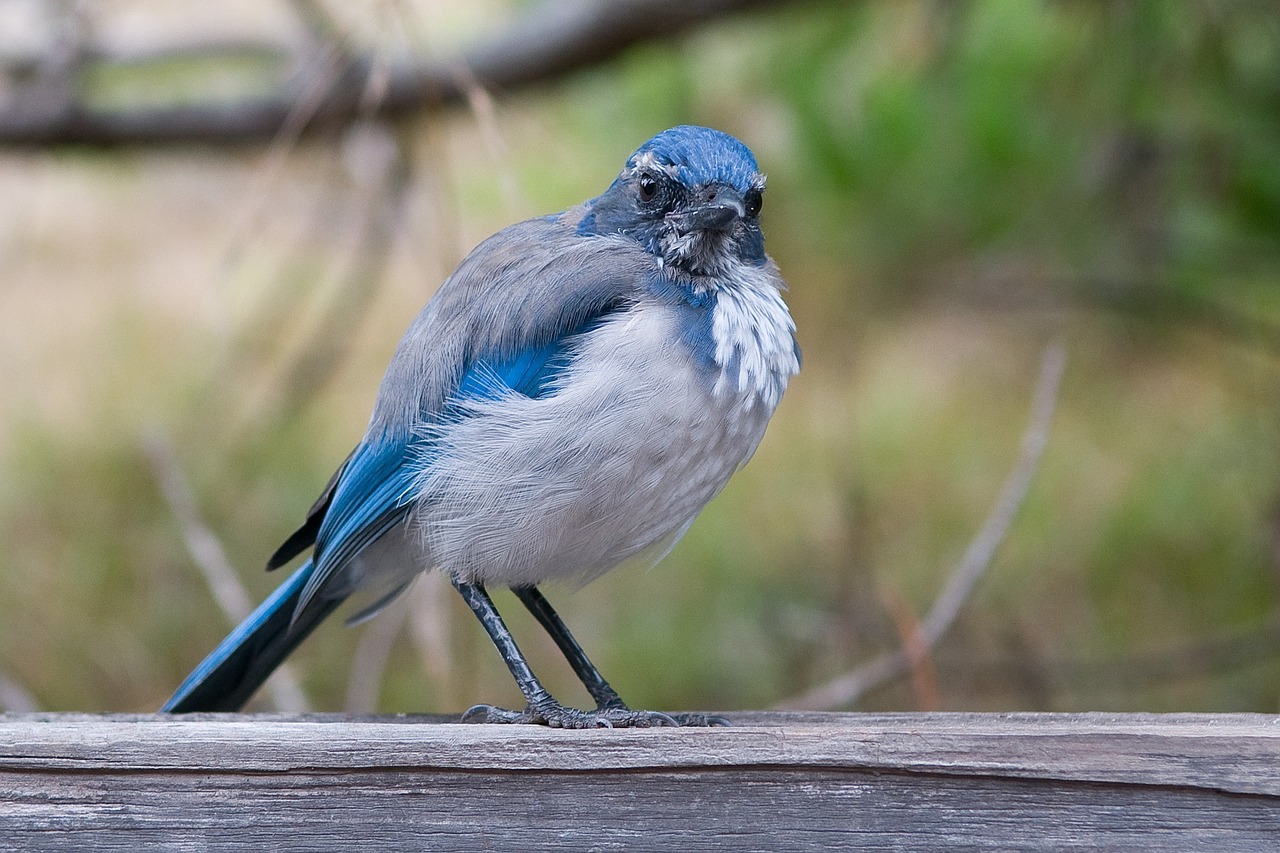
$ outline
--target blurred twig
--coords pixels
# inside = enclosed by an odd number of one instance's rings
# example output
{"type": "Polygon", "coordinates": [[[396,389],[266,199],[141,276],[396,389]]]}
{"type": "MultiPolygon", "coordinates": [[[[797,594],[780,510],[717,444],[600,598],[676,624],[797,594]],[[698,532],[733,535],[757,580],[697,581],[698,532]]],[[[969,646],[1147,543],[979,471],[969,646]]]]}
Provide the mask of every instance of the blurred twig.
{"type": "Polygon", "coordinates": [[[354,654],[344,706],[348,713],[374,713],[394,642],[407,625],[411,639],[417,648],[433,689],[432,702],[437,708],[452,708],[455,700],[448,637],[448,614],[444,597],[453,591],[440,572],[428,571],[419,576],[408,590],[368,624],[354,654]]]}
{"type": "Polygon", "coordinates": [[[1028,424],[1021,441],[1019,458],[1004,483],[997,499],[980,529],[951,573],[945,586],[914,636],[918,640],[874,659],[853,670],[777,705],[781,709],[835,708],[850,706],[865,692],[910,670],[922,654],[927,654],[951,626],[1002,542],[1030,487],[1046,445],[1066,363],[1066,349],[1059,341],[1047,347],[1043,356],[1028,424]]]}
{"type": "Polygon", "coordinates": [[[434,701],[437,708],[454,708],[457,700],[452,656],[450,646],[450,613],[446,602],[452,600],[453,590],[443,574],[435,571],[424,573],[405,595],[409,600],[409,621],[410,635],[418,651],[424,669],[431,680],[435,691],[434,701]]]}
{"type": "Polygon", "coordinates": [[[521,195],[507,146],[498,125],[497,112],[491,95],[469,70],[464,67],[460,69],[461,84],[466,94],[468,105],[494,168],[508,214],[514,217],[519,214],[521,195]]]}
{"type": "Polygon", "coordinates": [[[288,5],[313,41],[317,43],[329,43],[345,49],[347,45],[346,35],[322,0],[289,0],[288,5]]]}
{"type": "Polygon", "coordinates": [[[279,389],[277,414],[286,419],[323,387],[340,362],[354,329],[374,301],[373,297],[385,279],[383,272],[390,258],[393,243],[403,217],[412,186],[412,164],[404,145],[391,128],[375,123],[357,126],[347,135],[345,151],[349,171],[360,187],[363,207],[363,225],[358,234],[352,257],[322,320],[278,384],[279,389]]]}
{"type": "MultiPolygon", "coordinates": [[[[1280,615],[1278,611],[1253,628],[1200,638],[1171,647],[1139,651],[1116,657],[1079,659],[1058,658],[1038,660],[1036,668],[1051,685],[1070,685],[1073,696],[1088,695],[1086,691],[1127,690],[1139,686],[1178,684],[1272,663],[1280,659],[1280,615]]],[[[939,656],[937,660],[938,669],[965,683],[996,681],[1006,684],[1024,663],[1017,658],[976,659],[939,656]]]]}
{"type": "MultiPolygon", "coordinates": [[[[160,491],[179,526],[190,555],[208,585],[216,603],[231,624],[237,624],[250,614],[253,608],[250,598],[240,582],[217,537],[200,516],[194,496],[178,463],[171,444],[157,429],[144,438],[144,447],[160,491]]],[[[310,707],[296,677],[287,664],[279,667],[265,685],[277,710],[292,712],[306,712],[310,707]]]]}
{"type": "Polygon", "coordinates": [[[0,672],[0,712],[17,713],[29,713],[39,711],[39,705],[35,698],[19,683],[0,672]]]}
{"type": "Polygon", "coordinates": [[[941,705],[936,666],[933,661],[930,647],[919,622],[906,600],[895,589],[886,589],[884,594],[885,604],[900,637],[902,649],[906,653],[917,710],[930,711],[938,709],[941,705]]]}
{"type": "Polygon", "coordinates": [[[407,611],[405,597],[403,595],[378,614],[378,618],[370,620],[363,632],[354,654],[349,675],[344,709],[347,713],[368,714],[376,710],[378,697],[385,672],[394,644],[406,623],[407,611]]]}
{"type": "MultiPolygon", "coordinates": [[[[543,2],[505,31],[464,51],[456,59],[425,63],[401,62],[385,69],[385,94],[376,108],[378,118],[401,116],[466,102],[468,92],[456,69],[464,66],[486,90],[510,90],[552,80],[608,59],[637,43],[673,38],[691,28],[749,8],[793,4],[798,0],[574,0],[574,2],[543,2]]],[[[203,144],[226,145],[258,144],[276,138],[290,121],[305,114],[300,133],[309,134],[349,124],[362,116],[361,101],[371,76],[380,73],[380,65],[367,57],[351,57],[314,107],[299,108],[308,98],[313,79],[309,74],[296,75],[273,93],[232,103],[224,100],[111,110],[83,102],[76,90],[63,90],[55,98],[19,95],[0,107],[0,146],[23,147],[203,144]]],[[[306,14],[312,3],[296,6],[306,14]]]]}
{"type": "Polygon", "coordinates": [[[375,301],[376,292],[387,281],[383,273],[392,256],[393,247],[413,189],[412,164],[408,146],[393,127],[376,122],[354,126],[344,140],[342,159],[356,188],[357,224],[345,230],[346,240],[334,265],[336,281],[323,287],[329,292],[321,316],[310,324],[303,341],[279,356],[286,360],[268,371],[249,395],[244,394],[246,354],[261,355],[280,344],[282,323],[293,320],[294,304],[277,299],[259,312],[234,349],[232,361],[222,366],[223,380],[241,387],[238,396],[251,399],[226,431],[232,446],[244,446],[248,435],[259,433],[265,426],[286,422],[321,391],[341,363],[356,328],[375,301]]]}
{"type": "Polygon", "coordinates": [[[346,61],[341,45],[334,43],[324,43],[317,48],[314,59],[301,74],[303,80],[301,94],[282,121],[271,139],[262,163],[255,171],[252,184],[244,196],[245,202],[234,218],[227,250],[219,267],[219,273],[223,274],[237,261],[247,238],[262,215],[273,186],[278,182],[290,155],[295,148],[305,128],[312,119],[329,91],[337,84],[346,61]]]}

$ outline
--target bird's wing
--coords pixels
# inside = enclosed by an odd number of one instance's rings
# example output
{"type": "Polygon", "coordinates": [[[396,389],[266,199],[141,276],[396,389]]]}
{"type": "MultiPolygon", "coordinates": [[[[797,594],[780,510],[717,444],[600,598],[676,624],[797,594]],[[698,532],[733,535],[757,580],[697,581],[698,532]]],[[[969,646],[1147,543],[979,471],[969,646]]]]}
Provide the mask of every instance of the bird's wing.
{"type": "Polygon", "coordinates": [[[412,485],[430,451],[430,425],[457,413],[456,401],[513,392],[534,396],[542,394],[566,363],[566,340],[610,313],[630,306],[653,274],[653,262],[634,244],[617,238],[577,236],[560,218],[547,218],[514,225],[479,245],[444,284],[407,331],[387,371],[367,434],[345,463],[303,527],[278,552],[299,552],[308,538],[314,538],[316,569],[301,593],[298,614],[313,601],[350,592],[336,577],[360,551],[405,519],[413,496],[412,485]]]}

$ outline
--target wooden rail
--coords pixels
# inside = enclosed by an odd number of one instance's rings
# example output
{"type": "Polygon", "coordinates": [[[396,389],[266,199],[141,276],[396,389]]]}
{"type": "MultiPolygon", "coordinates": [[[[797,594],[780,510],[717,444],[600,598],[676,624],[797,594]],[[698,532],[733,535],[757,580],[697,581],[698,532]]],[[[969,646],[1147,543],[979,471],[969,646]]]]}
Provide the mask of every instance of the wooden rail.
{"type": "Polygon", "coordinates": [[[1280,717],[1259,715],[1007,714],[741,714],[730,728],[562,731],[526,726],[463,725],[426,717],[372,717],[0,715],[0,850],[192,851],[215,850],[763,850],[1280,850],[1280,717]]]}

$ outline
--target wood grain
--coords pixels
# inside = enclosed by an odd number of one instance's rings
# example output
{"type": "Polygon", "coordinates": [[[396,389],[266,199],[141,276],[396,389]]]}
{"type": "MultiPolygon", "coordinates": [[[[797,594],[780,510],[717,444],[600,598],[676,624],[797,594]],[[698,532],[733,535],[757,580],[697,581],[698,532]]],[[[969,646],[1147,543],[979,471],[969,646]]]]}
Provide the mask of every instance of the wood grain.
{"type": "Polygon", "coordinates": [[[560,731],[524,726],[461,725],[426,717],[0,715],[0,850],[532,850],[966,850],[1280,850],[1280,717],[1260,715],[838,714],[740,713],[730,728],[560,731]]]}

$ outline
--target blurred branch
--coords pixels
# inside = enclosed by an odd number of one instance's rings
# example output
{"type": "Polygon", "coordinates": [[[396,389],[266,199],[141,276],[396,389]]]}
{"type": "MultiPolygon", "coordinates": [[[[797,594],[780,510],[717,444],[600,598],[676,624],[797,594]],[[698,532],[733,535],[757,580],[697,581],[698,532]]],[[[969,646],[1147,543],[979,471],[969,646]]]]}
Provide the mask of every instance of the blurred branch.
{"type": "Polygon", "coordinates": [[[903,650],[906,654],[917,710],[933,711],[939,709],[941,705],[936,666],[932,658],[932,651],[917,619],[908,603],[896,590],[889,589],[884,592],[885,604],[898,632],[903,650]]]}
{"type": "MultiPolygon", "coordinates": [[[[1069,686],[1075,698],[1097,691],[1182,683],[1231,673],[1248,668],[1272,664],[1280,659],[1280,612],[1274,614],[1253,628],[1201,638],[1172,647],[1134,652],[1117,657],[1080,659],[1059,658],[1038,661],[1036,667],[1053,686],[1069,686]]],[[[1019,658],[973,659],[937,656],[937,669],[967,684],[994,681],[1007,684],[1025,664],[1019,658]]]]}
{"type": "MultiPolygon", "coordinates": [[[[194,496],[174,454],[171,443],[158,430],[144,438],[144,447],[161,493],[179,526],[190,555],[207,583],[217,604],[231,624],[237,624],[250,614],[253,608],[251,601],[216,536],[200,517],[194,496]]],[[[292,712],[306,712],[308,703],[297,679],[286,663],[280,666],[265,684],[277,710],[292,712]]]]}
{"type": "Polygon", "coordinates": [[[346,60],[337,43],[323,43],[317,48],[305,89],[271,140],[262,163],[256,171],[250,189],[246,192],[244,206],[235,218],[228,249],[221,265],[224,272],[236,261],[244,244],[272,196],[271,191],[279,179],[306,126],[314,116],[329,89],[337,79],[346,60]]]}
{"type": "Polygon", "coordinates": [[[342,29],[335,20],[322,0],[289,0],[288,4],[313,41],[317,43],[328,43],[346,47],[346,39],[342,29]]]}
{"type": "Polygon", "coordinates": [[[32,713],[40,710],[38,702],[21,684],[0,672],[0,713],[32,713]]]}
{"type": "MultiPolygon", "coordinates": [[[[368,57],[349,57],[314,108],[299,109],[299,102],[306,98],[314,62],[304,62],[277,92],[236,102],[202,102],[117,110],[103,109],[84,103],[74,89],[62,87],[56,92],[21,89],[0,110],[0,146],[19,147],[206,144],[223,145],[259,144],[275,138],[292,116],[306,115],[303,135],[354,122],[362,114],[361,101],[372,77],[385,74],[384,93],[376,107],[377,118],[392,118],[467,102],[470,78],[488,90],[512,90],[556,79],[609,59],[635,44],[673,38],[696,26],[749,8],[794,3],[798,0],[577,0],[563,3],[543,2],[504,32],[465,50],[456,59],[426,63],[403,62],[386,66],[368,57]]],[[[302,3],[297,7],[309,16],[316,4],[302,3]]]]}
{"type": "Polygon", "coordinates": [[[500,131],[496,108],[489,92],[464,68],[461,72],[461,83],[465,91],[468,105],[488,154],[493,164],[494,170],[508,213],[514,214],[521,209],[520,203],[521,197],[518,181],[513,168],[508,148],[500,131]]]}
{"type": "MultiPolygon", "coordinates": [[[[148,45],[144,44],[108,49],[90,44],[84,48],[84,64],[124,70],[186,62],[208,63],[220,60],[257,62],[267,65],[283,65],[295,60],[299,52],[277,42],[265,39],[236,38],[196,35],[171,42],[148,45]]],[[[22,67],[6,64],[3,71],[22,73],[22,67]]]]}
{"type": "Polygon", "coordinates": [[[407,145],[385,124],[357,124],[345,135],[344,152],[349,172],[361,191],[362,226],[358,231],[349,264],[319,325],[277,382],[275,415],[285,421],[324,388],[346,354],[354,330],[373,303],[376,290],[386,282],[385,269],[391,257],[394,240],[403,221],[412,187],[412,163],[407,145]]]}
{"type": "Polygon", "coordinates": [[[450,642],[450,611],[447,602],[452,600],[453,589],[441,572],[426,572],[418,578],[406,595],[409,600],[409,623],[410,635],[421,659],[423,667],[432,684],[437,708],[453,708],[457,703],[456,681],[450,642]]]}
{"type": "Polygon", "coordinates": [[[378,698],[385,673],[395,642],[405,625],[408,615],[405,599],[403,595],[379,614],[380,618],[371,620],[363,632],[354,654],[349,675],[344,710],[350,714],[371,714],[376,710],[378,698]]]}
{"type": "Polygon", "coordinates": [[[365,628],[354,654],[347,686],[344,710],[348,713],[372,713],[376,710],[381,687],[395,642],[407,626],[429,679],[432,698],[437,707],[450,708],[454,704],[453,673],[448,644],[448,615],[444,596],[452,591],[440,572],[426,572],[415,580],[414,584],[365,628]]]}
{"type": "MultiPolygon", "coordinates": [[[[230,357],[220,364],[217,384],[238,388],[236,395],[245,402],[228,421],[226,433],[231,446],[245,446],[251,436],[288,422],[321,393],[343,362],[355,332],[388,279],[384,273],[393,256],[414,187],[414,152],[404,129],[377,122],[359,123],[350,128],[340,144],[341,161],[356,192],[347,194],[354,208],[322,287],[324,303],[321,313],[309,318],[303,339],[280,350],[282,325],[293,322],[300,309],[295,294],[283,288],[265,291],[266,298],[243,329],[230,357]],[[251,393],[245,390],[250,376],[256,374],[251,393]],[[270,360],[270,366],[260,371],[260,363],[270,360]]],[[[236,227],[237,235],[250,234],[244,227],[236,227]]]]}
{"type": "Polygon", "coordinates": [[[1059,341],[1047,347],[1043,356],[1028,424],[1021,441],[1019,457],[1004,483],[997,499],[980,529],[951,573],[945,586],[927,616],[903,647],[882,655],[851,671],[777,705],[781,709],[837,708],[852,705],[865,692],[914,668],[923,656],[928,654],[953,623],[1004,539],[1029,490],[1046,446],[1065,368],[1066,350],[1059,341]]]}

